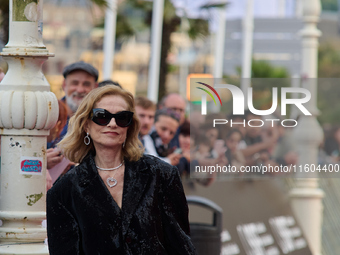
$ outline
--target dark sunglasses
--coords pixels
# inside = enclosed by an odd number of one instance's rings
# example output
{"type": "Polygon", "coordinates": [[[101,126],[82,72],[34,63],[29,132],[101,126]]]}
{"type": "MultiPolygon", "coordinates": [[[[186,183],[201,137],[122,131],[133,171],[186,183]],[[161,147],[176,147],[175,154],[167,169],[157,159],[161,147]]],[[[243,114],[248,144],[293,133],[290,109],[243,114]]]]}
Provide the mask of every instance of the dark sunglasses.
{"type": "Polygon", "coordinates": [[[92,110],[91,119],[93,122],[101,126],[105,126],[109,124],[112,118],[115,118],[115,121],[117,125],[121,127],[125,127],[129,126],[132,122],[133,112],[129,111],[122,111],[115,114],[113,114],[104,109],[98,108],[96,108],[92,110]]]}

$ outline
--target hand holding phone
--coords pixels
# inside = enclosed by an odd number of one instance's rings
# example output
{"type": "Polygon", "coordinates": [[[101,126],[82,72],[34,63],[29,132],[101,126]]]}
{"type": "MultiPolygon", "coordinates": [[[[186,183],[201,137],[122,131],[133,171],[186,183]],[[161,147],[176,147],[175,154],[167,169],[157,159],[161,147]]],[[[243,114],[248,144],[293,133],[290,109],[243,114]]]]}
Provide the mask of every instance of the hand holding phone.
{"type": "Polygon", "coordinates": [[[182,154],[182,149],[180,148],[176,148],[173,153],[180,154],[182,154]]]}

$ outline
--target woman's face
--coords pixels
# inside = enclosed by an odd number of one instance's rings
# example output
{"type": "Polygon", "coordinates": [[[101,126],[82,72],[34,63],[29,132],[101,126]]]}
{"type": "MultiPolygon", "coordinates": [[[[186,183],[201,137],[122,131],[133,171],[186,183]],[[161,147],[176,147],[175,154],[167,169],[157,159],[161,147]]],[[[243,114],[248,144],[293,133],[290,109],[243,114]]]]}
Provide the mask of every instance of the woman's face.
{"type": "MultiPolygon", "coordinates": [[[[119,147],[121,148],[126,138],[128,127],[121,127],[116,124],[115,118],[112,118],[110,122],[105,126],[101,126],[95,123],[89,118],[87,124],[86,132],[88,132],[95,147],[96,151],[103,149],[107,150],[109,148],[111,149],[119,147]]],[[[128,111],[128,105],[122,97],[114,95],[110,95],[104,97],[94,105],[94,108],[101,108],[106,110],[113,114],[123,111],[128,111]]]]}
{"type": "Polygon", "coordinates": [[[163,144],[167,144],[170,143],[170,142],[175,135],[178,128],[179,124],[176,120],[168,116],[161,115],[158,120],[155,124],[155,129],[161,139],[163,144]]]}
{"type": "Polygon", "coordinates": [[[338,128],[335,133],[334,136],[335,139],[338,144],[340,144],[340,128],[338,128]]]}
{"type": "Polygon", "coordinates": [[[179,136],[179,142],[180,148],[184,151],[190,151],[190,144],[191,142],[190,135],[184,135],[180,133],[179,136]]]}
{"type": "Polygon", "coordinates": [[[235,132],[234,132],[230,137],[226,139],[226,144],[227,148],[231,150],[233,152],[235,152],[237,150],[239,142],[240,142],[242,137],[241,136],[239,133],[235,132]]]}
{"type": "Polygon", "coordinates": [[[210,142],[210,146],[213,147],[218,137],[218,130],[215,128],[214,128],[207,130],[206,135],[206,136],[209,140],[210,142]]]}

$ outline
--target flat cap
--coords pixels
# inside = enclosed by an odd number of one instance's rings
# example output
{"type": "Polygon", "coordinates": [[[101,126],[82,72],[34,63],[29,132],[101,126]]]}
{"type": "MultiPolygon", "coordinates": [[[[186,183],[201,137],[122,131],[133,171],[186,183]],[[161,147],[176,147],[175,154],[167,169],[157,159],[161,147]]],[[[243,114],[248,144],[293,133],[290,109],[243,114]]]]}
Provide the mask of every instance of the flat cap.
{"type": "Polygon", "coordinates": [[[81,70],[86,72],[92,76],[95,77],[95,81],[99,80],[98,79],[98,70],[90,64],[86,63],[82,61],[80,61],[69,65],[64,68],[63,73],[64,78],[66,78],[67,75],[76,70],[81,70]]]}

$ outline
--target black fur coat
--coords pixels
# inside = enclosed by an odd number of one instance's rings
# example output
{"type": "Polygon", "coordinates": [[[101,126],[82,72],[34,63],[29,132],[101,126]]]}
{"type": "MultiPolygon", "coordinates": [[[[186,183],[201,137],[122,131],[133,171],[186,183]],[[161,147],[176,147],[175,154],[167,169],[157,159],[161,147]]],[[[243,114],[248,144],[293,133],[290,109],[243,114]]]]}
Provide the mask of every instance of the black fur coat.
{"type": "Polygon", "coordinates": [[[89,154],[80,165],[74,168],[56,182],[47,194],[47,226],[49,250],[51,255],[60,254],[66,255],[87,254],[92,255],[99,254],[103,255],[108,254],[154,255],[159,254],[195,254],[195,249],[192,244],[189,235],[188,209],[183,189],[177,169],[152,156],[143,156],[138,162],[125,161],[125,168],[122,209],[120,209],[110,194],[96,169],[93,155],[89,154]]]}

